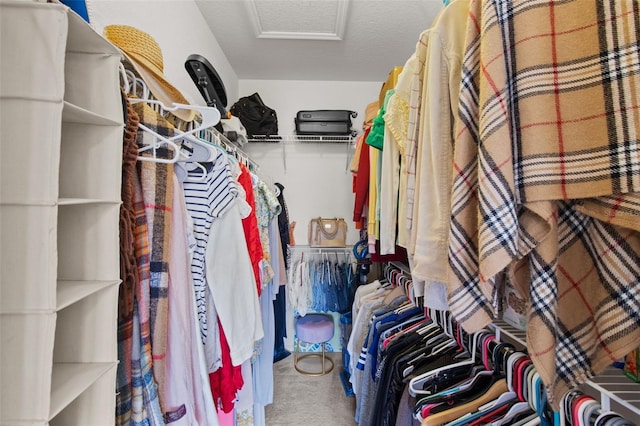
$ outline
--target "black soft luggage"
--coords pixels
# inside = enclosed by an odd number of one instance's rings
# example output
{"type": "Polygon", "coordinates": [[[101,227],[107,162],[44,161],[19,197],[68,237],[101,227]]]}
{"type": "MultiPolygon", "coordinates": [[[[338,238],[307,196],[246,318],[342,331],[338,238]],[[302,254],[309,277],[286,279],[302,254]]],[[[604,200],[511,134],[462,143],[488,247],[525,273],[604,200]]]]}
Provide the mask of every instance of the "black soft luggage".
{"type": "Polygon", "coordinates": [[[352,135],[352,125],[351,118],[357,117],[357,112],[346,110],[307,110],[298,112],[295,119],[296,134],[301,135],[352,135]]]}

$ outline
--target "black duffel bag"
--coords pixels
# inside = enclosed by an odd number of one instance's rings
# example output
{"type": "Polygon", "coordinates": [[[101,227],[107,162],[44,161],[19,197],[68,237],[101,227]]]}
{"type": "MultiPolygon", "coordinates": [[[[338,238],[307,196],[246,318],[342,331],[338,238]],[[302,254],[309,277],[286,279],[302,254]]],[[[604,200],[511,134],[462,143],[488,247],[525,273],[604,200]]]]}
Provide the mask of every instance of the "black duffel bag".
{"type": "Polygon", "coordinates": [[[240,98],[230,109],[231,114],[239,118],[246,130],[249,138],[263,136],[272,136],[278,134],[278,124],[276,111],[265,105],[258,93],[240,98]]]}

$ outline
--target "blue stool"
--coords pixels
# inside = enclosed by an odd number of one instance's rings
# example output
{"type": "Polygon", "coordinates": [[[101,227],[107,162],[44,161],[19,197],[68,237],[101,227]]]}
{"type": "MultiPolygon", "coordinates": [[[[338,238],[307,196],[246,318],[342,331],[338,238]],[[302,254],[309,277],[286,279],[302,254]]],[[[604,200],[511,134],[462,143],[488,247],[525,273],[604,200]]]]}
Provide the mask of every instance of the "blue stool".
{"type": "Polygon", "coordinates": [[[311,313],[297,319],[295,328],[297,337],[294,355],[294,367],[299,373],[310,376],[322,376],[327,374],[333,370],[334,366],[333,360],[325,356],[325,343],[329,342],[334,336],[334,321],[331,315],[311,313]],[[306,371],[298,367],[298,361],[310,357],[322,357],[322,371],[318,373],[306,371]],[[303,355],[299,355],[299,341],[322,345],[322,353],[308,353],[303,355]],[[329,365],[327,369],[327,362],[329,365]]]}

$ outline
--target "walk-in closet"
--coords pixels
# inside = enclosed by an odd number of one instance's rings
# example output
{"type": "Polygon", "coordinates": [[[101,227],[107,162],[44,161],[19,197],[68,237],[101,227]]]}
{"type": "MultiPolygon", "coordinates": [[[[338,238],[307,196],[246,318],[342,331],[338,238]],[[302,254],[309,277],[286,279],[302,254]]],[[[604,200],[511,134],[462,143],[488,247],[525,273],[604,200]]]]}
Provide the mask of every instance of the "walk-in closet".
{"type": "Polygon", "coordinates": [[[325,426],[462,426],[467,425],[640,426],[640,0],[0,0],[0,426],[38,425],[81,426],[325,426]]]}

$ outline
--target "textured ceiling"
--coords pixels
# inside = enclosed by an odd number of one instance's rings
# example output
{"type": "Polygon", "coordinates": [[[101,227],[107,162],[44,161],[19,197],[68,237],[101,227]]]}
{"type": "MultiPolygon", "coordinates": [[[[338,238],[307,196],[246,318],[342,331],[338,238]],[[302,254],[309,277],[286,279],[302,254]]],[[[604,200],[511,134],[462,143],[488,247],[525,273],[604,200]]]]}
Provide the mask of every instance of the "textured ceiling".
{"type": "Polygon", "coordinates": [[[195,0],[210,28],[240,79],[295,80],[384,81],[388,73],[394,66],[403,65],[414,51],[420,33],[429,27],[442,6],[442,0],[217,0],[195,0]],[[340,23],[335,19],[346,11],[346,18],[341,39],[318,40],[309,37],[314,35],[341,34],[340,23]],[[263,35],[285,33],[285,38],[270,38],[263,35]]]}

